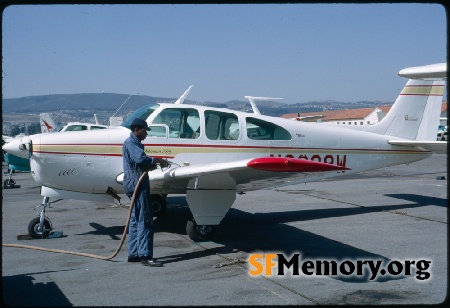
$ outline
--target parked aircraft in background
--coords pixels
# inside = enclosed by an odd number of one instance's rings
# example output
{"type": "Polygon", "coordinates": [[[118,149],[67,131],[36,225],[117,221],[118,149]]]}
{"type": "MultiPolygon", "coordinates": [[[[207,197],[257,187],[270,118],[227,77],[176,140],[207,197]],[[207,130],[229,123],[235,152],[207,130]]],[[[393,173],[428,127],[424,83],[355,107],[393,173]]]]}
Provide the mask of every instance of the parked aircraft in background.
{"type": "Polygon", "coordinates": [[[298,116],[294,118],[289,119],[291,120],[298,121],[316,121],[321,119],[325,117],[324,115],[307,116],[301,117],[299,112],[298,115],[298,116]]]}
{"type": "Polygon", "coordinates": [[[61,129],[60,132],[71,131],[79,131],[90,130],[103,129],[107,129],[109,125],[105,125],[99,124],[99,123],[95,113],[94,115],[95,123],[77,122],[70,122],[61,129]]]}
{"type": "Polygon", "coordinates": [[[103,129],[107,129],[108,127],[107,125],[88,123],[74,122],[70,122],[62,128],[59,132],[78,131],[92,130],[103,129]]]}
{"type": "Polygon", "coordinates": [[[217,227],[235,201],[236,195],[248,191],[312,181],[422,160],[432,155],[433,151],[446,153],[446,142],[435,142],[446,77],[446,63],[401,70],[398,74],[409,79],[390,111],[379,123],[356,130],[345,127],[333,127],[333,134],[324,125],[261,115],[254,107],[254,113],[240,112],[228,109],[182,104],[151,104],[138,109],[119,127],[101,130],[55,134],[43,134],[26,137],[5,146],[4,151],[23,157],[30,157],[32,174],[37,183],[42,186],[41,193],[43,198],[41,215],[31,221],[28,228],[30,235],[36,238],[48,236],[52,224],[44,214],[51,198],[75,199],[110,202],[123,192],[122,144],[130,134],[130,123],[137,117],[145,120],[151,128],[144,142],[147,155],[168,159],[172,163],[168,168],[149,171],[154,215],[159,216],[163,214],[166,206],[164,196],[168,194],[185,194],[194,219],[187,221],[186,232],[193,241],[201,241],[211,239],[217,227]]]}
{"type": "Polygon", "coordinates": [[[38,116],[40,116],[40,119],[41,133],[45,133],[57,131],[56,126],[53,119],[51,117],[49,113],[42,113],[38,116]]]}

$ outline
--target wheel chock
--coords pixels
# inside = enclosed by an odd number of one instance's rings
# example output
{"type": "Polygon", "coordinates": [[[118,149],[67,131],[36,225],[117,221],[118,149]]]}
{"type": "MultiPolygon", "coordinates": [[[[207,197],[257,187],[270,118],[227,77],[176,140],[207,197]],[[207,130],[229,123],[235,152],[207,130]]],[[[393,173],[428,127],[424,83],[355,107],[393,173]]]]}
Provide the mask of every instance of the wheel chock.
{"type": "Polygon", "coordinates": [[[48,238],[50,239],[53,238],[59,238],[63,237],[63,232],[61,231],[51,231],[49,234],[48,238]]]}
{"type": "Polygon", "coordinates": [[[12,189],[19,188],[22,186],[18,185],[10,186],[5,186],[4,184],[3,189],[12,189]]]}
{"type": "MultiPolygon", "coordinates": [[[[48,239],[56,238],[60,238],[63,237],[63,232],[61,231],[51,231],[49,234],[48,239]]],[[[35,239],[33,238],[27,233],[25,234],[18,234],[17,236],[17,240],[31,240],[35,239]]]]}
{"type": "Polygon", "coordinates": [[[18,234],[17,236],[17,240],[33,240],[33,239],[28,233],[26,234],[18,234]]]}

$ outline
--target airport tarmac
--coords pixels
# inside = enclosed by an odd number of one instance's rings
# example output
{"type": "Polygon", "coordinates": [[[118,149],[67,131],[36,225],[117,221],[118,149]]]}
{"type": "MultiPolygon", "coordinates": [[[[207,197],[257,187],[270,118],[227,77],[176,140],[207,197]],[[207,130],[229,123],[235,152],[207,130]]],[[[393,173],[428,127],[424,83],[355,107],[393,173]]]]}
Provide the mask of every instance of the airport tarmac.
{"type": "MultiPolygon", "coordinates": [[[[224,219],[213,242],[193,243],[185,233],[185,224],[191,217],[184,195],[168,195],[168,207],[165,217],[154,219],[154,225],[156,230],[154,244],[155,257],[164,262],[163,268],[150,268],[134,263],[127,263],[127,243],[112,261],[25,249],[2,247],[2,287],[3,303],[9,306],[187,306],[244,305],[389,304],[440,304],[446,299],[448,287],[447,172],[447,155],[433,155],[428,159],[407,165],[395,166],[318,182],[281,187],[275,190],[264,190],[238,195],[235,203],[224,219]],[[249,274],[250,269],[257,269],[248,262],[249,255],[270,252],[281,253],[287,257],[299,252],[302,260],[333,260],[341,265],[346,261],[383,260],[393,275],[379,275],[372,281],[370,275],[323,275],[253,276],[249,274]],[[431,276],[421,281],[414,267],[409,275],[399,270],[412,260],[432,265],[425,272],[431,276]]],[[[40,190],[29,173],[16,173],[13,177],[21,188],[2,190],[2,243],[27,245],[83,252],[107,256],[115,251],[120,241],[128,212],[127,208],[112,204],[72,200],[64,200],[54,203],[54,207],[46,212],[56,231],[62,231],[64,236],[59,238],[32,240],[18,240],[16,235],[27,233],[28,222],[37,215],[33,208],[41,203],[40,190]]]]}

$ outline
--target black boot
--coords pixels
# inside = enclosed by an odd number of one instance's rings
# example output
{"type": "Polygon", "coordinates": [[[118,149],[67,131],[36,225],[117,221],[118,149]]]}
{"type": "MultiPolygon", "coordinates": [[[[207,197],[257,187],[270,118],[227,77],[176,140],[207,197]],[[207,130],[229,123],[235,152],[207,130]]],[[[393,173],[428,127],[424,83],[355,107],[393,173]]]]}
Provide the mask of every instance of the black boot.
{"type": "Polygon", "coordinates": [[[128,260],[126,261],[131,262],[140,262],[142,260],[141,257],[137,256],[128,256],[128,260]]]}

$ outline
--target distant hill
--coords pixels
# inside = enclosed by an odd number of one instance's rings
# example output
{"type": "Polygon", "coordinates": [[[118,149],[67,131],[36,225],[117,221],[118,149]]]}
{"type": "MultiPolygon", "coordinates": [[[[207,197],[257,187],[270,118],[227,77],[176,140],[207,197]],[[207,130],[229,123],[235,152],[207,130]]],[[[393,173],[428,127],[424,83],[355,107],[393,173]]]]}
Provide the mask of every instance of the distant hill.
{"type": "MultiPolygon", "coordinates": [[[[120,114],[126,114],[148,104],[161,103],[174,103],[178,98],[166,98],[138,95],[132,95],[108,93],[86,93],[82,94],[58,94],[6,99],[2,99],[2,113],[29,113],[38,114],[44,112],[56,112],[61,110],[94,113],[92,112],[106,111],[111,115],[126,101],[120,110],[120,114]]],[[[392,103],[380,102],[360,102],[354,103],[333,101],[313,102],[290,104],[277,101],[256,101],[257,105],[262,114],[274,116],[280,116],[288,113],[346,109],[374,107],[382,105],[392,105],[392,103]]],[[[228,108],[241,111],[252,112],[251,106],[247,100],[242,101],[236,100],[232,100],[222,103],[208,101],[204,102],[199,102],[185,99],[185,103],[190,104],[203,105],[220,108],[228,108]]]]}
{"type": "MultiPolygon", "coordinates": [[[[104,110],[115,111],[126,101],[129,96],[125,94],[103,93],[87,93],[85,94],[61,94],[37,96],[31,96],[19,98],[6,99],[2,99],[2,108],[3,112],[16,112],[20,113],[24,112],[35,113],[48,112],[62,110],[104,110]]],[[[122,107],[124,111],[134,110],[145,105],[160,102],[175,102],[177,98],[162,98],[139,95],[132,95],[128,100],[126,104],[122,107]]]]}

